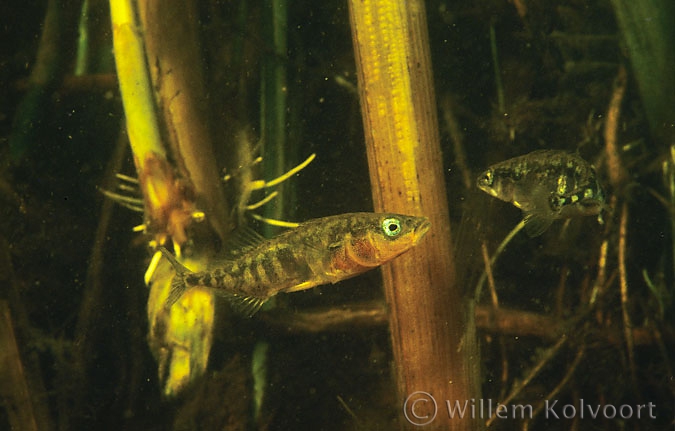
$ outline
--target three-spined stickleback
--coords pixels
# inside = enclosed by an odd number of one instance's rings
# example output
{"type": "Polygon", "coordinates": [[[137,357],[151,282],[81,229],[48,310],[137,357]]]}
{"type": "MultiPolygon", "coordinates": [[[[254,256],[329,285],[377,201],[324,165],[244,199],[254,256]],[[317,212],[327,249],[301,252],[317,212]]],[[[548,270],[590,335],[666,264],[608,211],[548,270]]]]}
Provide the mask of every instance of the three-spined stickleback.
{"type": "Polygon", "coordinates": [[[211,271],[192,272],[181,264],[165,249],[160,249],[176,270],[167,305],[169,307],[180,298],[187,289],[197,286],[209,288],[229,299],[235,307],[245,314],[252,315],[270,298],[281,292],[294,292],[329,283],[334,283],[360,274],[383,264],[414,247],[430,228],[428,218],[393,214],[363,213],[349,213],[306,221],[276,237],[239,250],[232,259],[224,261],[211,271]]]}
{"type": "Polygon", "coordinates": [[[540,150],[492,165],[478,177],[477,184],[478,188],[499,199],[510,203],[523,210],[526,232],[531,236],[538,236],[546,230],[554,220],[587,215],[599,215],[605,205],[604,194],[592,165],[577,155],[557,150],[540,150]]]}

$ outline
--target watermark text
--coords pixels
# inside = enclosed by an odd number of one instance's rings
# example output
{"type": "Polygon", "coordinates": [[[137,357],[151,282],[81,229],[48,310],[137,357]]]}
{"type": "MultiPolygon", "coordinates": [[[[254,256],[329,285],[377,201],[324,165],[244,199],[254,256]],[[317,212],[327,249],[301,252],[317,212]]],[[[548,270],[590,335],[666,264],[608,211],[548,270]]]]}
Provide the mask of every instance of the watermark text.
{"type": "MultiPolygon", "coordinates": [[[[453,419],[483,419],[487,420],[502,419],[532,419],[537,408],[529,404],[503,404],[490,399],[450,400],[437,401],[432,394],[422,391],[418,391],[409,395],[404,402],[403,411],[406,420],[413,425],[424,426],[442,418],[453,419]]],[[[579,399],[575,404],[563,404],[556,400],[545,400],[541,416],[548,420],[579,418],[577,419],[656,419],[656,405],[652,402],[644,404],[596,404],[588,403],[583,399],[579,399]]]]}

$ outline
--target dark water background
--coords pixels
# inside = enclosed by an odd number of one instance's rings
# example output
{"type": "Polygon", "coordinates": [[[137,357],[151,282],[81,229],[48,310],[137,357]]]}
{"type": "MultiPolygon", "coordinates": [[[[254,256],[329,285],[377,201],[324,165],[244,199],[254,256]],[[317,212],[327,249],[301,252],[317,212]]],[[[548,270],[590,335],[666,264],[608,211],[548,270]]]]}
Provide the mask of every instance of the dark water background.
{"type": "MultiPolygon", "coordinates": [[[[209,375],[185,396],[173,401],[161,400],[155,362],[147,346],[146,288],[142,277],[149,260],[148,240],[130,229],[143,222],[142,215],[108,203],[99,191],[119,158],[122,172],[133,175],[133,162],[125,143],[123,109],[114,78],[90,86],[63,78],[73,77],[76,27],[66,26],[60,43],[64,60],[55,73],[60,77],[33,96],[28,82],[38,47],[47,2],[10,2],[0,7],[2,30],[0,76],[0,298],[8,302],[29,379],[38,387],[53,429],[251,429],[288,430],[394,429],[401,404],[392,379],[390,337],[384,325],[316,334],[292,334],[251,321],[238,321],[236,334],[216,335],[209,375]],[[251,377],[231,363],[248,364],[256,341],[269,342],[267,393],[262,417],[256,422],[249,417],[251,377]],[[101,287],[91,303],[84,303],[86,290],[101,287]],[[91,268],[95,252],[101,257],[99,270],[91,268]],[[110,222],[104,233],[97,230],[106,216],[110,222]]],[[[596,166],[609,195],[629,208],[626,264],[633,324],[661,337],[635,347],[636,380],[632,380],[624,343],[617,267],[619,212],[606,214],[604,227],[591,218],[556,223],[544,236],[532,239],[520,233],[507,248],[493,270],[502,307],[545,314],[562,321],[576,315],[588,299],[603,240],[608,240],[608,290],[598,311],[568,333],[571,340],[517,399],[535,404],[559,384],[580,348],[586,352],[574,375],[557,397],[569,403],[578,398],[615,405],[657,403],[656,420],[538,421],[533,427],[565,430],[666,429],[673,417],[673,333],[672,321],[673,267],[672,211],[659,198],[670,199],[661,168],[668,154],[667,142],[652,138],[634,79],[629,75],[618,136],[630,184],[617,191],[608,186],[603,154],[605,117],[619,67],[628,66],[610,2],[547,2],[532,6],[523,20],[509,1],[426,2],[448,196],[457,262],[469,295],[482,269],[481,240],[492,250],[521,218],[520,210],[463,185],[460,173],[465,168],[475,174],[492,163],[539,149],[577,151],[596,166]],[[458,165],[445,109],[451,110],[461,129],[467,166],[458,165]],[[498,107],[490,29],[494,31],[505,106],[498,107]],[[661,293],[655,294],[644,281],[645,272],[661,293]]],[[[296,1],[288,4],[287,133],[291,167],[313,152],[318,159],[285,185],[289,219],[301,220],[346,212],[372,210],[347,6],[345,2],[296,1]]],[[[210,120],[215,124],[245,124],[259,133],[259,63],[270,50],[260,36],[262,7],[259,3],[206,1],[199,2],[203,60],[209,83],[210,120]],[[247,37],[247,67],[228,67],[227,53],[241,36],[247,37]]],[[[536,363],[553,340],[530,336],[504,336],[479,330],[482,343],[483,397],[498,400],[536,363]],[[501,382],[504,351],[508,358],[508,385],[501,382]]],[[[279,298],[279,306],[294,310],[382,299],[380,274],[374,271],[356,279],[279,298]]],[[[88,73],[113,77],[107,2],[92,1],[92,43],[97,43],[88,73]]],[[[232,127],[224,126],[214,144],[232,139],[232,127]]],[[[0,407],[0,429],[9,429],[9,413],[0,407]]],[[[521,429],[518,422],[498,423],[495,429],[521,429]]],[[[71,3],[65,8],[77,17],[80,6],[71,3]]]]}

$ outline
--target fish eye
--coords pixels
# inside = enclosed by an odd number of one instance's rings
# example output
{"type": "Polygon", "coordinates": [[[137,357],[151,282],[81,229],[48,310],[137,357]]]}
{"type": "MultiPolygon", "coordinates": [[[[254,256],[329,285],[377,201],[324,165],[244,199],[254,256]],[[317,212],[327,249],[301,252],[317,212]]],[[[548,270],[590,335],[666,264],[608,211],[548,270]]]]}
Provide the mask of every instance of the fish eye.
{"type": "Polygon", "coordinates": [[[382,224],[382,228],[385,234],[390,237],[394,237],[398,235],[402,230],[401,226],[401,222],[396,218],[386,218],[382,224]]]}
{"type": "Polygon", "coordinates": [[[492,170],[487,170],[479,177],[478,182],[479,186],[487,187],[492,186],[493,182],[494,179],[492,170]]]}

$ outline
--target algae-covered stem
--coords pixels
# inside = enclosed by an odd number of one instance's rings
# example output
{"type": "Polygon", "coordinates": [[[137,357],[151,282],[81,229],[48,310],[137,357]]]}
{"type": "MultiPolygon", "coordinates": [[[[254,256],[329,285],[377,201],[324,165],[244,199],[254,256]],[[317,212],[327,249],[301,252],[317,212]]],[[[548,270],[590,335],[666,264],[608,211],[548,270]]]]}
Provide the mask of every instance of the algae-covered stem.
{"type": "Polygon", "coordinates": [[[479,424],[470,418],[449,420],[441,411],[434,412],[430,402],[415,404],[415,414],[403,415],[404,401],[417,390],[432,394],[441,409],[446,400],[469,400],[480,396],[477,351],[472,319],[465,306],[456,282],[448,213],[432,81],[430,57],[424,5],[422,1],[392,2],[383,0],[365,1],[352,0],[349,4],[371,181],[376,211],[390,211],[427,216],[431,222],[430,238],[423,245],[382,269],[386,295],[390,310],[390,326],[399,394],[399,417],[402,429],[415,429],[410,419],[429,423],[427,429],[467,430],[476,428],[479,424]]]}

